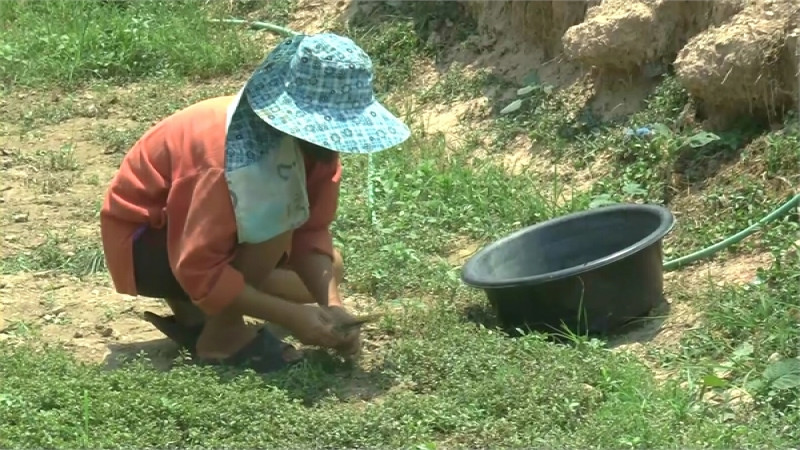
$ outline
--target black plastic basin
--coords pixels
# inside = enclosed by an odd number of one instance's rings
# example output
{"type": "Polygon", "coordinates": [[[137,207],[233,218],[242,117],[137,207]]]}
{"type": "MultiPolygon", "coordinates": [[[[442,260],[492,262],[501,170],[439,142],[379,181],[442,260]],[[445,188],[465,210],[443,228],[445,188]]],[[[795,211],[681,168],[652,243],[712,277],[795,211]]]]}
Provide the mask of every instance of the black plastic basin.
{"type": "Polygon", "coordinates": [[[654,205],[621,204],[570,214],[528,227],[492,243],[473,256],[465,265],[462,272],[462,280],[470,286],[483,289],[503,328],[512,335],[518,329],[546,332],[563,332],[563,326],[578,334],[607,334],[630,320],[644,316],[661,301],[663,296],[662,239],[674,226],[674,217],[668,209],[654,205]]]}

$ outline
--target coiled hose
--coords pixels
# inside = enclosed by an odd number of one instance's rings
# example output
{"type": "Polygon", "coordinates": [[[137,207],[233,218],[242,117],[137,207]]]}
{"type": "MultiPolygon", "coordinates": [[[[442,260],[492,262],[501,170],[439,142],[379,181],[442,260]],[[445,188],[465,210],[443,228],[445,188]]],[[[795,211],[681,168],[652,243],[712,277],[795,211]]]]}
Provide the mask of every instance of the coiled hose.
{"type": "MultiPolygon", "coordinates": [[[[676,270],[708,257],[718,252],[738,243],[759,230],[767,224],[787,214],[793,207],[797,207],[800,203],[800,193],[792,198],[749,227],[717,243],[687,255],[665,262],[662,268],[666,271],[676,270]]],[[[247,25],[252,28],[270,31],[286,36],[291,36],[299,34],[291,29],[267,22],[253,21],[247,21],[240,19],[212,19],[211,22],[247,25]]],[[[374,206],[373,172],[374,168],[372,154],[368,154],[367,193],[367,201],[373,226],[378,228],[378,221],[374,206]]]]}

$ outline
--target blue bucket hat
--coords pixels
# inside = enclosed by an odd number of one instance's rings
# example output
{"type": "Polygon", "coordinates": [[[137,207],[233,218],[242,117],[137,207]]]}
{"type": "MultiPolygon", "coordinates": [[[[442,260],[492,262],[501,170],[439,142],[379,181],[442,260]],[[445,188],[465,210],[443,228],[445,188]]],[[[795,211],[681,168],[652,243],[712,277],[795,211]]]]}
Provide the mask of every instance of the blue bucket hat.
{"type": "Polygon", "coordinates": [[[371,153],[384,150],[404,142],[410,135],[409,128],[375,99],[373,85],[373,69],[370,57],[349,38],[330,33],[312,35],[296,35],[285,40],[272,51],[247,82],[243,92],[252,110],[264,121],[279,131],[334,151],[345,153],[371,153]]]}

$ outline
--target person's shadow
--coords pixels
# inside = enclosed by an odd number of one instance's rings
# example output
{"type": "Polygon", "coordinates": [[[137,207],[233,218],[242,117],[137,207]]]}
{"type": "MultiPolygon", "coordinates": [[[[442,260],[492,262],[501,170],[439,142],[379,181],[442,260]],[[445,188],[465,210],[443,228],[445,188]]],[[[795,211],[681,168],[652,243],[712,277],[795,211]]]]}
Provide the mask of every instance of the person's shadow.
{"type": "MultiPolygon", "coordinates": [[[[344,402],[356,400],[367,401],[382,395],[395,384],[396,380],[391,374],[392,366],[391,361],[381,360],[365,352],[363,357],[369,360],[363,365],[345,361],[324,350],[312,349],[303,349],[306,356],[304,361],[287,369],[259,376],[266,386],[276,387],[283,390],[292,398],[299,399],[310,407],[323,398],[334,395],[344,402]]],[[[108,344],[109,354],[104,361],[104,365],[107,370],[116,370],[123,369],[130,364],[143,364],[161,372],[179,370],[183,367],[194,365],[188,352],[168,338],[137,342],[108,344]]],[[[216,373],[220,382],[228,382],[244,374],[245,370],[236,368],[205,366],[216,373]]],[[[362,339],[369,339],[370,330],[362,330],[362,339]]],[[[285,335],[279,330],[275,330],[276,337],[283,339],[285,335]]]]}

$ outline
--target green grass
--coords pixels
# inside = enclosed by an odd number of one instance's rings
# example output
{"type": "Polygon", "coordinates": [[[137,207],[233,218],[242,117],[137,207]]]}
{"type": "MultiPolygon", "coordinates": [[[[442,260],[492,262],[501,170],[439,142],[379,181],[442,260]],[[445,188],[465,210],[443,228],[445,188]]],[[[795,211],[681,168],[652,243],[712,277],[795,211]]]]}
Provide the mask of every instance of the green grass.
{"type": "MultiPolygon", "coordinates": [[[[577,192],[559,178],[528,172],[513,176],[495,162],[475,158],[477,138],[454,145],[418,130],[404,146],[376,155],[372,172],[363,156],[346,157],[340,212],[333,231],[346,260],[346,291],[373,296],[387,315],[364,335],[369,345],[364,365],[357,369],[323,352],[314,353],[307,363],[290,371],[267,376],[200,368],[179,358],[173,370],[160,372],[143,355],[112,371],[101,365],[79,363],[61,348],[43,346],[40,323],[14,322],[3,332],[23,341],[18,347],[0,341],[0,447],[182,447],[249,447],[534,448],[790,448],[800,442],[800,341],[797,262],[797,217],[784,217],[762,233],[715,257],[721,262],[738,253],[769,250],[777,261],[759,273],[760,284],[721,288],[713,278],[675,293],[674,301],[690,303],[704,318],[673,348],[650,347],[644,358],[608,349],[603,342],[574,335],[568,344],[556,344],[534,334],[512,340],[492,328],[483,293],[464,287],[450,255],[468,244],[485,244],[522,227],[608,200],[666,203],[678,213],[678,228],[666,239],[667,257],[681,256],[742,229],[779,204],[797,183],[799,128],[792,118],[780,132],[743,128],[720,134],[720,139],[693,146],[701,129],[681,126],[679,117],[688,96],[669,78],[656,89],[643,111],[617,123],[603,123],[571,106],[567,94],[542,88],[517,112],[496,119],[496,151],[501,151],[515,133],[525,133],[553,160],[583,168],[598,157],[609,160],[609,174],[589,192],[577,192]],[[625,129],[662,124],[662,133],[649,139],[626,138],[625,129]],[[725,400],[739,388],[748,392],[748,402],[725,400]],[[368,195],[368,178],[373,181],[374,199],[368,195]],[[699,193],[685,196],[689,184],[699,193]]],[[[232,93],[229,80],[190,84],[195,77],[239,76],[264,55],[251,49],[246,33],[234,28],[211,28],[203,19],[225,5],[213,4],[210,12],[190,2],[131,3],[128,7],[78,1],[76,17],[97,14],[95,22],[57,22],[54,18],[68,14],[61,3],[30,5],[2,2],[3,48],[39,48],[43,57],[18,67],[4,66],[3,79],[36,88],[97,80],[93,95],[138,124],[86,130],[86,138],[101,142],[107,151],[125,152],[147,124],[202,97],[232,93]],[[63,52],[35,36],[47,28],[70,44],[63,52]],[[141,40],[131,41],[124,28],[147,16],[161,19],[139,29],[141,40]],[[125,81],[138,81],[136,93],[122,96],[110,86],[125,81]],[[119,63],[104,73],[96,68],[119,53],[119,63]],[[172,48],[189,49],[197,58],[189,62],[172,48]],[[138,51],[154,55],[137,66],[138,51]],[[167,25],[176,27],[165,46],[167,25]]],[[[427,44],[437,2],[380,7],[372,16],[359,18],[348,30],[375,58],[381,95],[410,89],[417,62],[443,54],[427,44]]],[[[104,275],[99,243],[70,233],[50,233],[42,244],[0,260],[1,274],[48,271],[75,276],[104,275]]],[[[498,82],[488,72],[469,79],[454,69],[427,93],[426,101],[445,103],[473,97],[498,82]]],[[[62,179],[80,176],[81,162],[67,146],[62,151],[11,155],[11,165],[27,165],[62,179]]],[[[236,13],[257,15],[266,6],[278,21],[288,20],[291,2],[238,3],[236,13]]],[[[82,109],[71,105],[58,114],[38,113],[20,121],[35,129],[40,119],[53,124],[82,109]]],[[[95,202],[75,221],[97,220],[95,202]]]]}
{"type": "Polygon", "coordinates": [[[161,0],[107,1],[82,0],[50,2],[15,0],[0,2],[0,79],[5,87],[51,85],[72,87],[100,79],[119,82],[146,77],[183,77],[201,79],[229,73],[257,63],[263,54],[253,42],[242,39],[239,30],[232,26],[209,23],[207,19],[220,9],[221,2],[212,2],[212,8],[199,1],[165,1],[161,0]]]}
{"type": "MultiPolygon", "coordinates": [[[[22,272],[40,272],[47,271],[55,273],[62,273],[81,277],[105,271],[105,262],[100,242],[79,237],[71,230],[65,233],[48,232],[43,242],[27,251],[10,255],[4,255],[0,260],[0,274],[12,274],[22,272]]],[[[96,214],[91,214],[96,219],[96,214]]]]}
{"type": "Polygon", "coordinates": [[[350,177],[343,189],[340,212],[335,225],[337,241],[350,255],[348,282],[354,287],[382,298],[400,295],[409,288],[423,289],[432,295],[445,295],[460,284],[453,269],[445,259],[458,242],[487,242],[512,231],[557,215],[586,207],[589,201],[589,196],[576,196],[571,203],[556,207],[553,200],[570,187],[559,185],[543,185],[534,175],[513,177],[497,164],[473,162],[471,155],[474,146],[469,144],[460,148],[448,149],[443,139],[415,137],[398,149],[375,156],[375,170],[372,175],[375,197],[370,209],[367,193],[367,161],[363,158],[346,158],[345,163],[350,177]],[[392,258],[384,264],[374,263],[387,258],[392,258]],[[435,231],[435,239],[428,238],[435,231]]]}
{"type": "Polygon", "coordinates": [[[137,127],[131,128],[104,126],[97,127],[92,137],[94,140],[100,143],[104,146],[106,152],[111,153],[126,153],[147,130],[150,127],[146,125],[141,125],[137,127]]]}
{"type": "Polygon", "coordinates": [[[31,174],[22,182],[27,186],[37,188],[41,194],[51,194],[69,189],[73,184],[77,174],[82,169],[81,164],[76,156],[72,145],[66,144],[57,149],[38,149],[32,154],[22,154],[13,150],[6,153],[11,156],[11,165],[29,170],[31,174]]]}
{"type": "MultiPolygon", "coordinates": [[[[798,440],[798,399],[782,393],[760,396],[753,412],[699,402],[703,368],[686,369],[684,377],[659,386],[651,372],[632,356],[611,353],[587,341],[577,346],[556,346],[533,335],[513,340],[465,322],[447,300],[425,308],[409,308],[394,315],[392,325],[384,325],[380,334],[393,336],[374,356],[379,363],[369,372],[359,374],[323,355],[292,371],[261,378],[251,374],[222,373],[180,364],[168,373],[158,372],[142,359],[115,371],[79,364],[56,348],[40,352],[23,348],[3,350],[0,420],[4,423],[0,444],[8,447],[129,446],[210,447],[216,446],[371,447],[405,447],[433,443],[446,447],[505,447],[680,448],[702,446],[721,448],[785,448],[798,440]],[[367,388],[376,399],[354,397],[353,386],[367,388]],[[679,385],[685,379],[693,379],[695,384],[679,385]]],[[[775,301],[776,290],[758,287],[756,294],[765,301],[775,301]]],[[[725,293],[728,305],[749,298],[747,294],[732,291],[725,293]]],[[[691,354],[691,365],[709,353],[691,354]]]]}
{"type": "Polygon", "coordinates": [[[607,157],[611,172],[592,186],[592,204],[623,202],[649,202],[689,208],[687,217],[679,221],[674,234],[667,239],[670,247],[679,247],[686,251],[711,245],[745,228],[788,200],[800,179],[800,128],[794,116],[788,115],[784,129],[769,132],[762,125],[744,120],[742,126],[713,134],[696,125],[683,123],[682,112],[689,99],[687,94],[675,78],[667,77],[650,95],[643,110],[621,120],[603,123],[587,110],[576,109],[569,92],[554,91],[534,82],[535,90],[526,96],[520,109],[498,119],[499,133],[494,145],[501,149],[517,134],[526,133],[540,150],[558,161],[567,161],[577,168],[584,168],[599,157],[607,157]],[[630,132],[643,127],[654,133],[648,137],[630,136],[630,132]],[[693,197],[693,204],[685,204],[684,194],[689,190],[704,193],[693,197]],[[733,170],[724,171],[724,166],[738,162],[733,170]],[[711,215],[719,219],[710,224],[706,219],[711,215]]]}
{"type": "Polygon", "coordinates": [[[405,87],[415,88],[418,81],[415,71],[421,61],[426,58],[436,61],[442,59],[443,55],[440,48],[430,43],[429,39],[438,26],[443,26],[448,20],[451,25],[447,38],[455,41],[462,40],[477,28],[475,21],[464,13],[465,6],[457,3],[436,1],[437,2],[381,2],[363,12],[356,13],[347,24],[343,24],[333,31],[348,35],[363,48],[372,58],[375,68],[375,87],[378,96],[383,96],[389,92],[396,91],[402,92],[405,87]]]}

